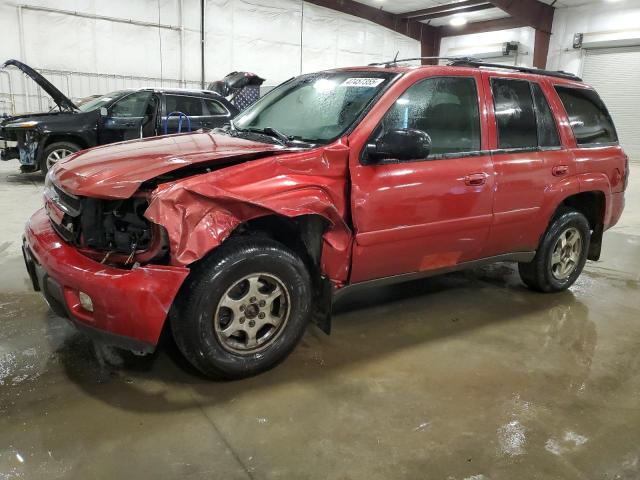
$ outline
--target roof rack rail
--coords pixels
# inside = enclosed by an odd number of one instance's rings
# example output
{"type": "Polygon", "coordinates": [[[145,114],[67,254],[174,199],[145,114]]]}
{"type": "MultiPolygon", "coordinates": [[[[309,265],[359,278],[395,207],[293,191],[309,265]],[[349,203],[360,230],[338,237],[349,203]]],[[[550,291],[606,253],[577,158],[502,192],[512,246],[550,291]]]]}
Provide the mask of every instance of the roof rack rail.
{"type": "Polygon", "coordinates": [[[453,66],[463,66],[481,68],[481,67],[490,68],[514,70],[519,72],[535,74],[560,78],[578,81],[583,81],[580,77],[570,73],[562,71],[552,71],[543,69],[505,65],[484,62],[476,59],[462,58],[458,58],[448,65],[453,66]]]}
{"type": "Polygon", "coordinates": [[[568,72],[560,71],[554,71],[542,69],[505,65],[485,62],[480,59],[472,57],[449,57],[429,56],[427,57],[417,57],[401,59],[394,59],[393,61],[368,64],[371,66],[384,66],[387,68],[397,64],[411,61],[426,60],[446,60],[450,62],[447,66],[462,66],[478,68],[482,67],[487,68],[506,69],[521,72],[567,79],[582,82],[581,78],[568,72]]]}
{"type": "Polygon", "coordinates": [[[390,67],[390,66],[411,61],[426,60],[445,60],[452,61],[461,60],[473,62],[479,62],[480,60],[476,58],[470,57],[455,57],[427,56],[422,57],[417,57],[400,59],[396,59],[386,62],[372,63],[368,66],[381,66],[390,67]]]}

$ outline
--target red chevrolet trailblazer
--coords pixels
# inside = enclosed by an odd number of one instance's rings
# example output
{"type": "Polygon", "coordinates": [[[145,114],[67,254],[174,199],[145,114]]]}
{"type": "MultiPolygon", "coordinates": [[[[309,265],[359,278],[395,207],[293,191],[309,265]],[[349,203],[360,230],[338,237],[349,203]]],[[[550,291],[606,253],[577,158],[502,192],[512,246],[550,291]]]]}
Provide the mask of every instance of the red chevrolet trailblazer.
{"type": "Polygon", "coordinates": [[[252,375],[274,366],[291,352],[311,320],[329,333],[332,301],[346,291],[379,282],[398,282],[498,261],[516,261],[524,284],[541,292],[557,292],[573,285],[588,259],[599,259],[604,231],[617,222],[623,209],[629,167],[608,111],[596,92],[569,73],[502,67],[460,59],[447,66],[403,67],[396,63],[315,73],[288,80],[242,113],[225,129],[125,142],[78,152],[54,167],[46,179],[45,208],[35,213],[26,227],[23,251],[34,288],[42,292],[52,309],[98,340],[139,353],[153,352],[166,321],[186,358],[206,375],[230,378],[252,375]]]}

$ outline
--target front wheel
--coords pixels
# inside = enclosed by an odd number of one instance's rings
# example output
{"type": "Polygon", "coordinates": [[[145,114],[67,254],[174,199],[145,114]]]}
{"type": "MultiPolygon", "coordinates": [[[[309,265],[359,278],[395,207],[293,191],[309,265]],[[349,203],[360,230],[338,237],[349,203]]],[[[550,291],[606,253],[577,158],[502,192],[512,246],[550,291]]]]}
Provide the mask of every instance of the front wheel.
{"type": "Polygon", "coordinates": [[[78,145],[70,142],[54,142],[47,146],[44,150],[40,166],[41,171],[45,174],[58,162],[81,149],[78,145]]]}
{"type": "Polygon", "coordinates": [[[303,261],[292,251],[278,242],[264,238],[237,237],[230,239],[217,249],[211,257],[195,268],[182,300],[183,307],[179,315],[172,316],[171,325],[177,345],[184,355],[195,367],[208,376],[219,378],[242,378],[268,370],[284,359],[294,348],[302,336],[308,323],[311,307],[312,291],[310,277],[303,261]]]}
{"type": "Polygon", "coordinates": [[[519,272],[523,281],[529,288],[543,292],[556,292],[564,290],[571,286],[577,279],[581,273],[587,260],[591,232],[589,222],[583,214],[575,210],[569,209],[563,209],[556,216],[547,230],[539,246],[533,261],[529,263],[519,263],[519,272]]]}

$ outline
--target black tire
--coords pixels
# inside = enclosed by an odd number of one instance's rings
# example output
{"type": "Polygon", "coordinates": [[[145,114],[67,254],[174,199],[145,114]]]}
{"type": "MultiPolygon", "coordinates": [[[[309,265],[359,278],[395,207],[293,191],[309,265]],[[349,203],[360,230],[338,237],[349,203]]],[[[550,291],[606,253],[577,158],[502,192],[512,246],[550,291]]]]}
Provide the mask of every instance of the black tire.
{"type": "Polygon", "coordinates": [[[557,292],[568,289],[577,279],[581,273],[587,260],[591,231],[589,223],[584,214],[572,209],[564,208],[558,211],[544,235],[532,262],[526,263],[519,263],[518,267],[521,280],[531,289],[546,293],[557,292]],[[570,230],[575,231],[580,235],[581,247],[580,254],[571,272],[567,274],[566,278],[558,278],[552,267],[552,256],[557,243],[562,235],[567,234],[570,230]]]}
{"type": "MultiPolygon", "coordinates": [[[[204,374],[214,378],[233,379],[251,376],[272,368],[285,359],[299,342],[309,322],[311,309],[312,289],[310,277],[304,262],[290,249],[276,241],[261,237],[232,237],[214,251],[212,255],[194,268],[186,287],[181,293],[179,314],[171,316],[171,327],[177,346],[189,362],[204,374]],[[228,290],[248,276],[263,275],[270,275],[280,281],[287,294],[288,316],[277,334],[261,347],[260,351],[230,351],[230,347],[217,329],[219,327],[218,310],[224,299],[231,295],[228,290]]],[[[244,313],[249,319],[249,307],[244,313]]],[[[242,328],[248,328],[248,321],[242,328]]],[[[246,301],[242,296],[242,304],[246,301]]]]}
{"type": "Polygon", "coordinates": [[[74,143],[70,142],[55,142],[48,145],[45,149],[42,155],[40,162],[40,170],[46,175],[51,166],[47,160],[52,153],[56,151],[67,151],[73,153],[81,150],[81,147],[74,143]]]}

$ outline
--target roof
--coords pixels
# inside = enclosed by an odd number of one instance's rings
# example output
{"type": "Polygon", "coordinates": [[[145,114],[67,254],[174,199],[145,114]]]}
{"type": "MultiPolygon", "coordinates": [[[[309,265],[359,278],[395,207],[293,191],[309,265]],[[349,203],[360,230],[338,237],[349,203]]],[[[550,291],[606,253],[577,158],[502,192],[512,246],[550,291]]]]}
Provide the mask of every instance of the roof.
{"type": "Polygon", "coordinates": [[[471,73],[479,70],[497,72],[509,76],[527,78],[535,77],[540,78],[552,78],[560,83],[565,83],[584,86],[582,79],[570,73],[559,71],[552,71],[540,69],[487,63],[469,59],[457,59],[448,65],[403,65],[402,61],[379,64],[373,64],[365,66],[355,67],[348,67],[332,70],[335,71],[356,71],[387,72],[403,74],[426,69],[437,69],[445,71],[450,71],[471,73]]]}

